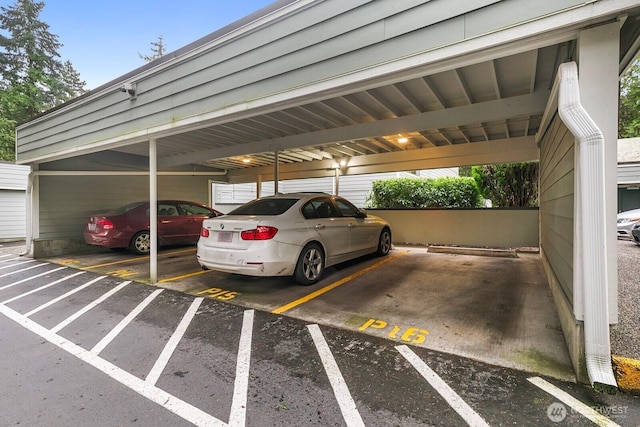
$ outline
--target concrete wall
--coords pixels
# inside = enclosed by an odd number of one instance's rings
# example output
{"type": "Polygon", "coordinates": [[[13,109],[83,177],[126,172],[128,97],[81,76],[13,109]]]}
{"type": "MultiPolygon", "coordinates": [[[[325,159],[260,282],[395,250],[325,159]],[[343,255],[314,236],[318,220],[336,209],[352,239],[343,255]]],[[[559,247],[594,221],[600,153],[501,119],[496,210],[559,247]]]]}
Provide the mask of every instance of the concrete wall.
{"type": "Polygon", "coordinates": [[[370,209],[367,212],[385,219],[391,224],[393,237],[393,241],[397,243],[463,245],[483,247],[538,247],[539,241],[539,213],[537,208],[505,209],[418,209],[396,210],[370,209]]]}

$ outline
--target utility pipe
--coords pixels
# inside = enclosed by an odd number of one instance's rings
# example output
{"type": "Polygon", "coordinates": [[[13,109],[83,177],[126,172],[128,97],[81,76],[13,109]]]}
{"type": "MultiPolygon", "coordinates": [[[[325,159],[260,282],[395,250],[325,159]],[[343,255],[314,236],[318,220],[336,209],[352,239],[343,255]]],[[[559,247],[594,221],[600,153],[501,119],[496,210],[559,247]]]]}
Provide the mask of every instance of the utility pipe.
{"type": "Polygon", "coordinates": [[[601,392],[613,393],[617,392],[617,384],[612,369],[609,330],[607,270],[608,272],[605,203],[605,190],[604,137],[601,131],[580,103],[578,72],[576,62],[568,62],[560,65],[558,72],[559,81],[558,110],[560,117],[576,139],[576,197],[577,205],[574,229],[574,266],[578,271],[574,273],[574,290],[582,287],[581,292],[584,302],[584,325],[585,357],[588,376],[594,389],[601,392]]]}

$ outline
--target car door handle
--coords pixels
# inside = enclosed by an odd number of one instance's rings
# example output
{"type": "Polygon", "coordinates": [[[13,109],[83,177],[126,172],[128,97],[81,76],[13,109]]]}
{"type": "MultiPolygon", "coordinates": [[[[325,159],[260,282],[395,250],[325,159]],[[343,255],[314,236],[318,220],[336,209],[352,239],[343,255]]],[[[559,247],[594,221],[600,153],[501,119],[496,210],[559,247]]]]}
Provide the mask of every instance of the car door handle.
{"type": "Polygon", "coordinates": [[[355,225],[353,223],[349,223],[348,226],[348,228],[353,228],[355,225]]]}
{"type": "Polygon", "coordinates": [[[168,220],[161,220],[160,223],[162,224],[166,224],[171,222],[168,220]]]}
{"type": "Polygon", "coordinates": [[[313,227],[317,230],[323,229],[326,227],[322,224],[318,224],[313,227]]]}

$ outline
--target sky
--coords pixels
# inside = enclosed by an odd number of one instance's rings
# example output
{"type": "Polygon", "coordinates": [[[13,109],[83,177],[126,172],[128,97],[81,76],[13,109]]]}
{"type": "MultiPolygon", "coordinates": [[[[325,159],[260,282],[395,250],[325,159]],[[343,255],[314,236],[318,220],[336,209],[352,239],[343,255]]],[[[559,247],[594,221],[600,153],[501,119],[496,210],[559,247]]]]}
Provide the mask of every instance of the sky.
{"type": "MultiPolygon", "coordinates": [[[[85,82],[87,89],[93,89],[145,64],[138,54],[152,55],[152,44],[162,35],[167,53],[178,49],[273,2],[273,0],[76,0],[37,0],[45,4],[38,20],[48,24],[50,33],[58,36],[58,41],[64,46],[58,50],[62,61],[69,60],[85,82]]],[[[15,4],[15,0],[0,0],[0,6],[7,8],[15,4]]]]}

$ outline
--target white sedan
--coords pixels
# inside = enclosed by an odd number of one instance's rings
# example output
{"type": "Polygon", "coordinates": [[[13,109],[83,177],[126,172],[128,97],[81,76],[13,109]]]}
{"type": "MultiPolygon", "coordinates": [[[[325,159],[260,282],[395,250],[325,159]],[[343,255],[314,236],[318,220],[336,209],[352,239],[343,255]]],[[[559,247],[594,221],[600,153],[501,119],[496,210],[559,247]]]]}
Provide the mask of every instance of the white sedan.
{"type": "Polygon", "coordinates": [[[204,220],[197,248],[197,259],[202,268],[253,276],[293,276],[298,284],[309,285],[317,282],[325,268],[370,253],[376,253],[381,256],[388,254],[391,248],[391,228],[385,220],[365,213],[343,198],[322,193],[294,193],[256,199],[223,216],[204,220]]]}

